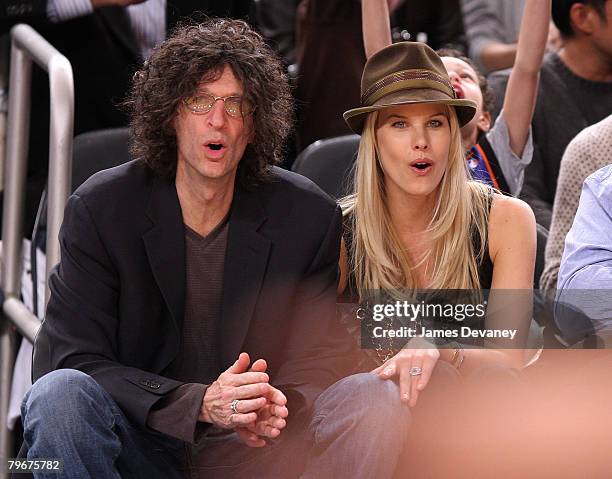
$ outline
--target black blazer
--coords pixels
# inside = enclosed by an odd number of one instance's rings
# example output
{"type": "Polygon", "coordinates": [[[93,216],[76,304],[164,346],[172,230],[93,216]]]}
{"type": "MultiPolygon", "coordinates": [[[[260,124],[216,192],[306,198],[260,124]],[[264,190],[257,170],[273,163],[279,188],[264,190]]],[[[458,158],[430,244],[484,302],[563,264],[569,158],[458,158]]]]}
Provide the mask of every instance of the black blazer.
{"type": "MultiPolygon", "coordinates": [[[[163,375],[179,351],[184,311],[185,275],[184,226],[174,181],[160,180],[144,164],[132,162],[97,174],[80,187],[68,201],[60,235],[61,261],[50,277],[51,296],[35,352],[35,368],[46,362],[51,369],[74,368],[89,374],[107,390],[132,422],[144,428],[151,407],[164,395],[183,384],[163,375]]],[[[268,361],[271,383],[284,390],[298,391],[309,406],[320,392],[340,377],[333,357],[343,353],[329,338],[339,338],[334,316],[341,220],[338,206],[309,180],[275,167],[273,181],[249,192],[236,187],[230,215],[223,287],[221,329],[223,371],[233,363],[241,350],[268,361]]],[[[45,369],[34,372],[38,378],[45,369]]]]}

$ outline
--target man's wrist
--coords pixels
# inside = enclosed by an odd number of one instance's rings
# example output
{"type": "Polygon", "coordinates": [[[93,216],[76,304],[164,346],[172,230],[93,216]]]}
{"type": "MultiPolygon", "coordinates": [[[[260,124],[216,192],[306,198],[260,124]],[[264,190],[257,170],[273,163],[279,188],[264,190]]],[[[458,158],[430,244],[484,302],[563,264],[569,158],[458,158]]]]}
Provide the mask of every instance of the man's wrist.
{"type": "Polygon", "coordinates": [[[200,414],[198,418],[198,421],[212,424],[213,422],[209,411],[207,405],[206,397],[209,391],[208,388],[202,400],[202,404],[200,410],[200,414]]]}

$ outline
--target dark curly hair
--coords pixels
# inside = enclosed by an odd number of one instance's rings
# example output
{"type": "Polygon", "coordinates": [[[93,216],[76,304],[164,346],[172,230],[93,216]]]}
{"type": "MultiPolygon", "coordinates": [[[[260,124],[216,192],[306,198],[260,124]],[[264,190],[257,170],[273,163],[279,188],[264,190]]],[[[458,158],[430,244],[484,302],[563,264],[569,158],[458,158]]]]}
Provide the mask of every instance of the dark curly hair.
{"type": "Polygon", "coordinates": [[[245,21],[213,18],[199,24],[183,23],[177,26],[170,37],[155,49],[150,58],[134,76],[130,93],[124,104],[130,116],[131,139],[130,150],[133,157],[145,162],[157,175],[166,178],[175,178],[177,162],[177,143],[173,123],[182,100],[193,95],[202,81],[214,81],[219,77],[224,66],[228,65],[242,85],[244,96],[255,108],[253,114],[253,138],[238,166],[238,181],[244,186],[251,186],[266,180],[269,176],[270,166],[281,162],[285,142],[292,125],[293,105],[290,90],[281,62],[258,34],[245,21]]]}
{"type": "Polygon", "coordinates": [[[473,60],[467,57],[459,50],[443,48],[436,51],[437,54],[441,57],[450,57],[460,59],[470,65],[477,75],[478,82],[483,98],[483,107],[485,112],[491,112],[495,105],[495,96],[487,81],[486,77],[481,72],[473,60]]]}

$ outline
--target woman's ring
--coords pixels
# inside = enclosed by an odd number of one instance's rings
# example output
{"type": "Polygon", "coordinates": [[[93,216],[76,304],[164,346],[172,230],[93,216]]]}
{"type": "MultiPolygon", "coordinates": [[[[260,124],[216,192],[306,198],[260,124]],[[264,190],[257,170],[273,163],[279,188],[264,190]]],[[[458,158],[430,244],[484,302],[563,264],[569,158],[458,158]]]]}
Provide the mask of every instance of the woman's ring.
{"type": "Polygon", "coordinates": [[[409,369],[409,375],[412,376],[418,376],[422,374],[422,368],[417,366],[414,366],[409,369]]]}
{"type": "Polygon", "coordinates": [[[231,402],[230,407],[230,408],[234,414],[238,414],[237,407],[239,400],[237,399],[235,399],[231,402]]]}

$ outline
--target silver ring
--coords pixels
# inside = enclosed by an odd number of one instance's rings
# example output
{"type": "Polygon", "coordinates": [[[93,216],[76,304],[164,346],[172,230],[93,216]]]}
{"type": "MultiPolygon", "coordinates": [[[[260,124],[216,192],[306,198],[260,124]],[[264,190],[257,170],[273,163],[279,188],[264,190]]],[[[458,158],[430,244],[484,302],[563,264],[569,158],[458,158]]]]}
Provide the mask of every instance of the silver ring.
{"type": "Polygon", "coordinates": [[[410,376],[418,376],[422,374],[422,368],[417,366],[414,366],[410,368],[408,373],[409,373],[410,376]]]}
{"type": "Polygon", "coordinates": [[[230,405],[230,408],[234,414],[238,414],[237,407],[237,406],[240,400],[236,399],[232,401],[230,405]]]}

